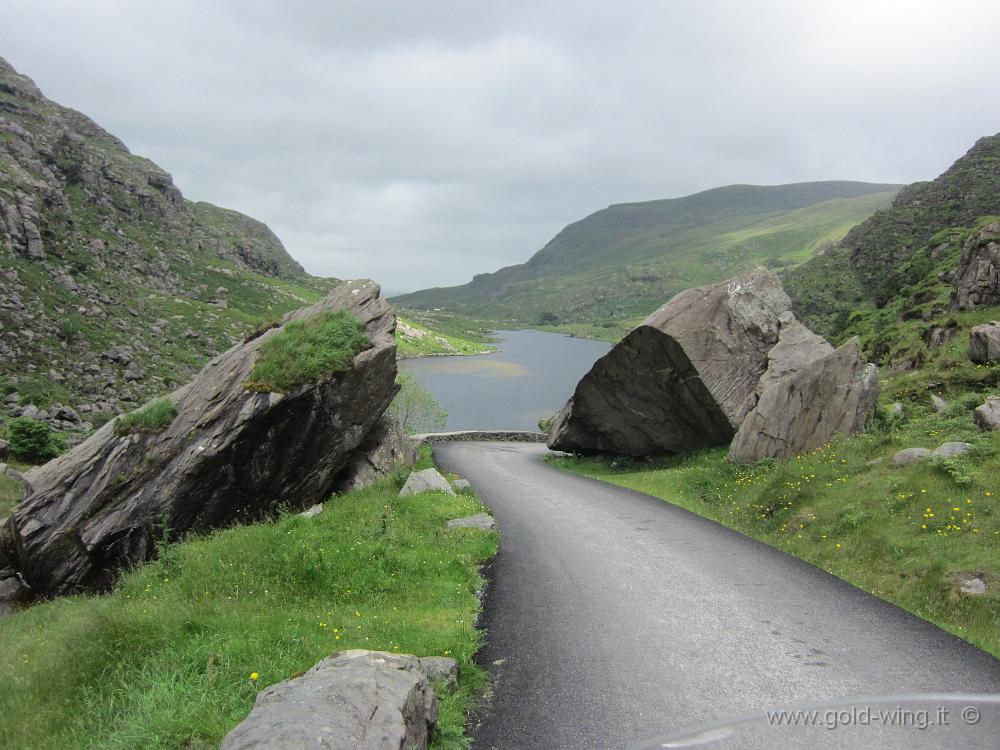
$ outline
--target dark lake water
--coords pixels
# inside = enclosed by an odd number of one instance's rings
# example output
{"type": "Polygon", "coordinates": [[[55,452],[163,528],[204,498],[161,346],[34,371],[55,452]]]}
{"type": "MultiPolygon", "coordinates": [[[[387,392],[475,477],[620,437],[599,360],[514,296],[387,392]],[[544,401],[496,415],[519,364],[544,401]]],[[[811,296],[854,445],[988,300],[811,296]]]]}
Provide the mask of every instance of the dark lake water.
{"type": "Polygon", "coordinates": [[[537,421],[558,411],[572,394],[578,381],[611,346],[607,343],[530,330],[497,332],[496,354],[418,358],[400,361],[400,367],[410,372],[429,390],[448,413],[447,430],[486,429],[538,430],[537,421]]]}

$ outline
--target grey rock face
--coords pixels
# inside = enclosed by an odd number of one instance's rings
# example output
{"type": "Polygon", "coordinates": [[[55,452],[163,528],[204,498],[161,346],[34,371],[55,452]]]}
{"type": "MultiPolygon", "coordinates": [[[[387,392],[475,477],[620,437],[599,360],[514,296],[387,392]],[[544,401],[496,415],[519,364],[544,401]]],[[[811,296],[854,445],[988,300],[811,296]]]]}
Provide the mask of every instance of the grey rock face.
{"type": "Polygon", "coordinates": [[[712,286],[688,290],[674,297],[600,359],[578,385],[573,396],[555,418],[547,441],[551,449],[578,452],[610,452],[640,456],[661,453],[673,453],[727,443],[755,403],[758,383],[768,367],[768,353],[779,340],[779,317],[790,309],[790,301],[777,279],[763,268],[712,286]]]}
{"type": "Polygon", "coordinates": [[[807,327],[797,320],[792,312],[786,312],[780,316],[778,342],[768,351],[768,367],[758,383],[757,393],[761,394],[780,380],[799,371],[816,360],[833,352],[834,348],[821,336],[810,331],[807,327]]]}
{"type": "Polygon", "coordinates": [[[930,455],[945,458],[952,458],[966,453],[972,446],[970,443],[962,442],[946,442],[934,450],[930,455]]]}
{"type": "Polygon", "coordinates": [[[919,462],[929,458],[932,452],[928,449],[924,448],[907,448],[899,451],[894,454],[892,458],[893,464],[897,466],[903,466],[919,462]]]}
{"type": "Polygon", "coordinates": [[[1000,429],[1000,397],[991,397],[973,411],[973,419],[976,425],[984,430],[996,430],[1000,429]]]}
{"type": "Polygon", "coordinates": [[[730,447],[729,461],[747,463],[766,458],[785,458],[818,448],[827,443],[835,434],[852,435],[862,430],[874,411],[878,392],[877,367],[865,364],[857,339],[852,339],[836,350],[782,379],[764,391],[756,405],[743,422],[730,447]]]}
{"type": "Polygon", "coordinates": [[[954,307],[964,310],[979,307],[1000,305],[1000,222],[987,225],[969,237],[964,246],[954,280],[955,288],[952,299],[954,307]]]}
{"type": "Polygon", "coordinates": [[[440,658],[425,660],[410,655],[354,650],[339,653],[318,663],[303,676],[270,686],[258,694],[254,707],[246,719],[229,733],[220,745],[220,750],[298,750],[309,747],[337,750],[412,750],[426,748],[438,715],[438,701],[425,669],[440,675],[456,667],[445,668],[440,658]]]}
{"type": "Polygon", "coordinates": [[[261,345],[279,330],[273,329],[214,358],[191,382],[169,395],[179,413],[164,430],[117,437],[112,421],[75,449],[28,474],[30,491],[12,513],[5,531],[7,552],[26,581],[39,593],[64,593],[105,588],[113,579],[115,570],[150,558],[165,519],[172,534],[181,535],[257,519],[283,502],[306,507],[325,499],[355,449],[361,445],[395,394],[395,316],[372,281],[342,283],[320,302],[287,315],[285,321],[301,320],[326,311],[347,310],[364,324],[372,346],[356,355],[350,369],[312,384],[300,385],[285,394],[255,392],[244,388],[261,345]]]}
{"type": "Polygon", "coordinates": [[[464,479],[455,479],[451,484],[453,488],[456,492],[460,492],[464,490],[472,490],[472,485],[468,480],[464,479]]]}
{"type": "Polygon", "coordinates": [[[1000,360],[1000,322],[994,322],[974,327],[970,332],[969,353],[970,360],[975,363],[988,364],[1000,360]]]}
{"type": "Polygon", "coordinates": [[[399,493],[399,497],[418,494],[424,492],[437,491],[452,495],[456,494],[448,482],[435,468],[429,468],[421,471],[411,473],[399,493]]]}
{"type": "Polygon", "coordinates": [[[339,475],[333,488],[335,492],[347,492],[369,485],[399,469],[414,464],[419,457],[419,445],[403,432],[391,417],[387,414],[382,417],[359,447],[354,450],[348,459],[346,467],[339,475]]]}
{"type": "Polygon", "coordinates": [[[484,530],[492,530],[496,528],[495,519],[487,513],[480,513],[475,515],[458,519],[449,520],[446,525],[448,529],[463,528],[474,528],[484,530]]]}

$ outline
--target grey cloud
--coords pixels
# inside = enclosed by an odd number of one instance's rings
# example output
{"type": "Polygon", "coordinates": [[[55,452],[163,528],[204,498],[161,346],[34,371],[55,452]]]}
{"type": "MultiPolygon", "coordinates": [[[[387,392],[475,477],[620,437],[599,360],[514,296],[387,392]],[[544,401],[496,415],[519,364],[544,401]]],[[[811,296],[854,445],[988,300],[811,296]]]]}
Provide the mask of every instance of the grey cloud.
{"type": "Polygon", "coordinates": [[[993,30],[1000,25],[1000,5],[981,0],[809,3],[775,0],[756,2],[405,2],[167,2],[7,0],[0,29],[0,53],[36,81],[48,96],[83,111],[171,173],[187,196],[232,207],[268,222],[311,273],[347,277],[374,276],[392,291],[463,282],[474,274],[524,260],[564,225],[613,202],[674,196],[733,182],[772,183],[825,178],[908,181],[936,176],[980,136],[1000,131],[1000,102],[993,94],[1000,57],[993,30]]]}

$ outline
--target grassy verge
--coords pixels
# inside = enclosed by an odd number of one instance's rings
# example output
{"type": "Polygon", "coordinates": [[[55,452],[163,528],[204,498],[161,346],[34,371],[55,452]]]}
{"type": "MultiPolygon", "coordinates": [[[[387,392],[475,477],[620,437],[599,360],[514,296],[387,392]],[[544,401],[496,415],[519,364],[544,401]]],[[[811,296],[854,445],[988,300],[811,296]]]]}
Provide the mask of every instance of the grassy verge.
{"type": "Polygon", "coordinates": [[[943,415],[921,405],[907,404],[903,419],[880,418],[872,430],[785,462],[767,462],[743,468],[726,463],[724,448],[653,462],[592,458],[553,458],[553,463],[561,468],[650,494],[714,520],[810,562],[855,585],[900,606],[1000,657],[1000,434],[983,434],[973,425],[965,404],[957,400],[943,415]],[[935,447],[948,440],[965,440],[975,444],[969,454],[950,460],[939,459],[897,468],[889,461],[869,466],[871,459],[887,457],[902,447],[935,447]],[[962,582],[973,576],[981,577],[990,589],[984,596],[965,596],[960,591],[962,582]]]}
{"type": "Polygon", "coordinates": [[[362,648],[455,657],[461,666],[458,691],[443,694],[441,716],[432,747],[464,748],[463,724],[485,676],[472,662],[482,637],[473,625],[478,611],[479,565],[496,551],[497,535],[467,530],[444,531],[445,520],[481,511],[481,503],[470,494],[395,497],[405,475],[367,489],[332,499],[318,516],[309,520],[292,513],[273,522],[232,529],[164,548],[159,559],[126,575],[110,596],[66,598],[39,605],[0,622],[0,665],[8,687],[0,698],[0,746],[12,748],[86,747],[97,748],[213,748],[249,712],[257,691],[299,673],[336,650],[362,648]]]}
{"type": "Polygon", "coordinates": [[[396,332],[397,352],[400,358],[442,355],[463,355],[488,353],[495,350],[483,339],[484,335],[475,330],[465,334],[446,333],[431,328],[415,321],[400,316],[396,332]]]}

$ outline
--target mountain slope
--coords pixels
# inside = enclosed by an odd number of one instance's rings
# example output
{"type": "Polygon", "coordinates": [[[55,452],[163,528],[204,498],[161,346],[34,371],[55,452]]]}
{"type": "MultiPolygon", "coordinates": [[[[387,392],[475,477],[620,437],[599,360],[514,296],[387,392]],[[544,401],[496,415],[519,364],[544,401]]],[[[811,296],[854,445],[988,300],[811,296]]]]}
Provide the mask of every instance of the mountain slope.
{"type": "Polygon", "coordinates": [[[850,231],[836,247],[787,274],[785,284],[798,312],[811,326],[836,337],[845,330],[851,313],[859,308],[888,305],[910,283],[917,280],[909,264],[932,240],[937,233],[950,228],[971,228],[981,217],[1000,214],[1000,134],[982,138],[946,171],[933,181],[914,183],[901,190],[890,207],[878,212],[850,231]]]}
{"type": "Polygon", "coordinates": [[[81,407],[83,420],[96,422],[185,380],[203,363],[261,323],[320,297],[332,282],[308,276],[265,225],[237,212],[185,200],[168,173],[149,161],[130,153],[123,143],[83,115],[46,99],[32,82],[0,58],[0,388],[8,412],[31,404],[44,410],[55,402],[81,407]]]}
{"type": "Polygon", "coordinates": [[[774,186],[732,185],[681,198],[610,206],[566,227],[526,263],[479,275],[466,285],[420,291],[393,299],[401,305],[414,308],[446,308],[525,323],[599,320],[647,313],[680,290],[723,278],[742,269],[763,263],[776,267],[805,260],[821,245],[841,238],[851,227],[889,203],[898,186],[847,182],[816,182],[774,186]]]}

